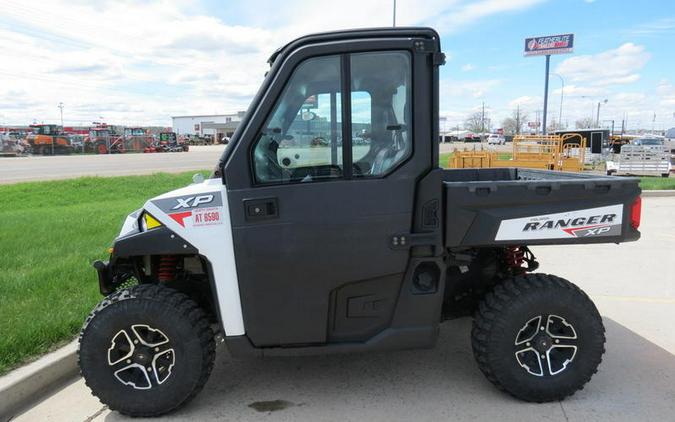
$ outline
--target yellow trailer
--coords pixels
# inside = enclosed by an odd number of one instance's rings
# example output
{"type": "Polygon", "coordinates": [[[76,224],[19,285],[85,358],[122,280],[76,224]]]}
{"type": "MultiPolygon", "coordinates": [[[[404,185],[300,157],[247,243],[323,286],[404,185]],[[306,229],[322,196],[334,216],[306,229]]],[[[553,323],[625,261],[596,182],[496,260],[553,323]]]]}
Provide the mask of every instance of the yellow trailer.
{"type": "Polygon", "coordinates": [[[500,159],[497,151],[481,150],[468,150],[460,151],[455,149],[447,164],[451,168],[514,167],[544,169],[562,171],[582,171],[584,162],[586,145],[586,139],[580,135],[575,133],[560,135],[519,135],[514,137],[512,145],[512,157],[508,159],[500,159]]]}

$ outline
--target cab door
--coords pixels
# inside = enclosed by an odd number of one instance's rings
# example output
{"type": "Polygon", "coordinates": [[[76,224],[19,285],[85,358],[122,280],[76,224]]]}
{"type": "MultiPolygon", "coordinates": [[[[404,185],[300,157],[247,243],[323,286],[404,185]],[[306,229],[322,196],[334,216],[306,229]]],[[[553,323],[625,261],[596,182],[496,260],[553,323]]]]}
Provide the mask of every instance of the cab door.
{"type": "Polygon", "coordinates": [[[428,112],[428,101],[417,101],[412,88],[421,97],[431,98],[431,73],[425,55],[416,55],[410,38],[304,47],[287,56],[268,77],[274,79],[264,89],[253,118],[249,120],[224,167],[232,223],[234,247],[246,334],[255,346],[312,345],[349,341],[364,341],[389,326],[409,260],[409,250],[392,244],[393,235],[411,232],[417,178],[430,169],[431,133],[424,134],[429,128],[428,115],[415,120],[413,111],[428,112]],[[427,137],[424,143],[416,143],[419,136],[427,137]]]}

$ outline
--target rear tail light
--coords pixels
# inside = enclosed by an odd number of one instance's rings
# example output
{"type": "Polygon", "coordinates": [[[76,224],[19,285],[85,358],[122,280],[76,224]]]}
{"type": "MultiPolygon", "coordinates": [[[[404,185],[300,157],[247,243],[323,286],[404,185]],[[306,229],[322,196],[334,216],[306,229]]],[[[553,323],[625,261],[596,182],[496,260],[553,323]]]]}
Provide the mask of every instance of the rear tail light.
{"type": "Polygon", "coordinates": [[[642,197],[638,196],[631,206],[631,226],[635,229],[637,230],[639,228],[641,219],[641,198],[642,197]]]}

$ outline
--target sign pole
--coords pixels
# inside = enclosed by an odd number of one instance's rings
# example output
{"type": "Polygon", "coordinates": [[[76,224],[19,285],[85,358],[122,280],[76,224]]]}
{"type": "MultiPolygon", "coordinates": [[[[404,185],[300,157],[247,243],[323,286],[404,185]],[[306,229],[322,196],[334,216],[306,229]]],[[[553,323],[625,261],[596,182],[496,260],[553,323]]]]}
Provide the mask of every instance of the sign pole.
{"type": "Polygon", "coordinates": [[[550,58],[550,54],[546,54],[545,77],[545,89],[544,96],[543,119],[543,126],[542,131],[543,135],[547,135],[547,126],[546,128],[547,120],[547,116],[548,94],[549,76],[550,58]]]}

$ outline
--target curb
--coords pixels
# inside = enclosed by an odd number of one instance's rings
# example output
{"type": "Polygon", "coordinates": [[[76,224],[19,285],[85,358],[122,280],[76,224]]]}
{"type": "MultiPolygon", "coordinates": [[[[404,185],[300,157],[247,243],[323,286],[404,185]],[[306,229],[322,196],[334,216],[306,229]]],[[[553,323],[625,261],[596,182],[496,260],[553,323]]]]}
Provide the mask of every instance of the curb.
{"type": "Polygon", "coordinates": [[[69,381],[76,378],[79,373],[77,362],[77,339],[67,345],[25,366],[19,368],[1,377],[0,382],[0,422],[6,422],[69,381]]]}
{"type": "Polygon", "coordinates": [[[643,190],[641,194],[642,197],[670,197],[675,196],[675,190],[643,190]]]}

